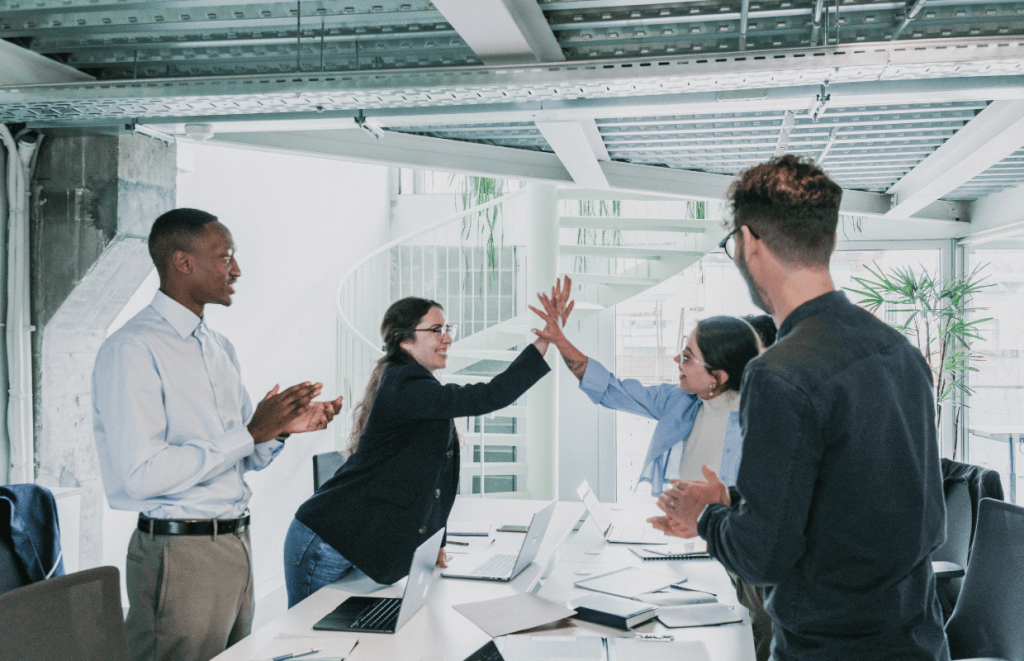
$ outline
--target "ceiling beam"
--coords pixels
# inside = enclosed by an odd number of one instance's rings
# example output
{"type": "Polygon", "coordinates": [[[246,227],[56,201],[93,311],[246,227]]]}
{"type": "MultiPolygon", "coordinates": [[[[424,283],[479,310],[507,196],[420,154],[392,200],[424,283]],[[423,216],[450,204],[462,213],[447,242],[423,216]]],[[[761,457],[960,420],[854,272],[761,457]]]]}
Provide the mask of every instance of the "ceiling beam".
{"type": "Polygon", "coordinates": [[[905,218],[953,191],[1024,146],[1024,101],[995,101],[927,157],[886,192],[893,196],[893,207],[886,213],[886,217],[905,218]]]}
{"type": "Polygon", "coordinates": [[[434,5],[485,65],[522,64],[533,64],[539,62],[562,62],[565,57],[540,7],[535,1],[509,0],[434,0],[434,5]]]}
{"type": "MultiPolygon", "coordinates": [[[[588,122],[596,131],[596,125],[593,120],[576,121],[536,122],[536,126],[570,174],[577,185],[593,188],[608,188],[609,184],[602,169],[583,123],[588,122]]],[[[607,158],[607,150],[603,153],[607,158]]],[[[601,143],[601,150],[605,149],[601,143]]]]}
{"type": "MultiPolygon", "coordinates": [[[[384,131],[379,139],[366,131],[350,129],[346,130],[217,134],[214,141],[225,144],[288,153],[334,158],[342,160],[562,184],[574,184],[573,179],[556,155],[544,152],[470,143],[384,131]]],[[[600,167],[610,187],[617,190],[655,193],[684,198],[722,201],[729,184],[734,180],[731,176],[615,162],[599,162],[600,167]]],[[[922,223],[946,233],[961,226],[967,231],[969,225],[955,221],[968,220],[962,204],[940,201],[925,208],[915,217],[904,222],[922,223]]],[[[843,192],[842,214],[882,217],[891,206],[889,195],[848,190],[843,192]]]]}
{"type": "Polygon", "coordinates": [[[51,84],[69,83],[94,80],[93,76],[6,41],[0,38],[0,85],[51,84]]]}

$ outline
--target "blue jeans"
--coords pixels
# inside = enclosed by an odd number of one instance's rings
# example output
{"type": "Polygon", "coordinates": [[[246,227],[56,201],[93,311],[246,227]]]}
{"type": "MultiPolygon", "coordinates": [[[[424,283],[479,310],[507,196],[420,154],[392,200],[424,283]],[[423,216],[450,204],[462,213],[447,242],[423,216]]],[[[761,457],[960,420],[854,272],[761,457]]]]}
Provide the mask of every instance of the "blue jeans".
{"type": "Polygon", "coordinates": [[[289,609],[324,586],[340,579],[354,566],[315,533],[298,520],[294,519],[287,533],[284,546],[285,577],[289,609]]]}

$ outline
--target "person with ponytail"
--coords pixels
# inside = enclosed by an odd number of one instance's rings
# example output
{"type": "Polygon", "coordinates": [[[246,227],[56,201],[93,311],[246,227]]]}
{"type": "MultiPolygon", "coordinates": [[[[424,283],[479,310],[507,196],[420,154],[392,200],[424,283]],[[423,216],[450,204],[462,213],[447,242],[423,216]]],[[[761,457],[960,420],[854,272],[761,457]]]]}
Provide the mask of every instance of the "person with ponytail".
{"type": "MultiPolygon", "coordinates": [[[[445,525],[454,502],[459,481],[460,449],[454,418],[483,415],[510,405],[550,370],[543,357],[550,342],[539,335],[505,370],[488,382],[462,386],[441,383],[434,374],[446,366],[447,353],[458,328],[447,322],[442,305],[426,298],[406,297],[390,305],[381,324],[384,353],[373,370],[361,402],[356,406],[347,462],[299,508],[287,534],[283,553],[289,607],[356,568],[378,583],[391,584],[407,575],[416,548],[445,525]]],[[[531,307],[550,327],[559,320],[545,312],[531,307]]],[[[437,564],[447,566],[443,541],[437,564]]]]}

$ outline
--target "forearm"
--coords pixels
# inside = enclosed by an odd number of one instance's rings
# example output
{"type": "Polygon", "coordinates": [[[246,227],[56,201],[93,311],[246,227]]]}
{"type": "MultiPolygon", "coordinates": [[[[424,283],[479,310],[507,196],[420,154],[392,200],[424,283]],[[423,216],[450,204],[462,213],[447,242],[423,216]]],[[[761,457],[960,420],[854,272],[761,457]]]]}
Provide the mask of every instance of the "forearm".
{"type": "Polygon", "coordinates": [[[564,339],[556,345],[569,371],[581,382],[586,371],[588,360],[587,356],[580,351],[566,339],[564,339]]]}

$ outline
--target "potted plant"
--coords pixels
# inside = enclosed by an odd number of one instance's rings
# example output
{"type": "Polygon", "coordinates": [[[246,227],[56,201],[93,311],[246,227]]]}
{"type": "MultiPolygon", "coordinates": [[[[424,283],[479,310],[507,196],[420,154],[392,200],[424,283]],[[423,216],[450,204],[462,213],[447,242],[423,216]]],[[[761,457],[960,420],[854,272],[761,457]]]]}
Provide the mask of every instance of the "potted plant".
{"type": "Polygon", "coordinates": [[[982,308],[972,307],[973,294],[989,286],[979,274],[983,266],[976,267],[972,272],[943,281],[936,278],[923,267],[918,272],[911,268],[894,268],[884,272],[876,263],[874,268],[866,266],[869,276],[852,278],[861,288],[846,288],[851,292],[862,296],[858,303],[874,314],[880,309],[895,316],[894,326],[908,337],[924,356],[933,374],[937,431],[941,429],[943,415],[947,407],[953,418],[952,456],[956,457],[961,416],[968,396],[972,393],[967,380],[968,372],[979,371],[972,363],[981,359],[971,352],[972,342],[981,339],[978,327],[992,318],[973,318],[982,308]]]}

